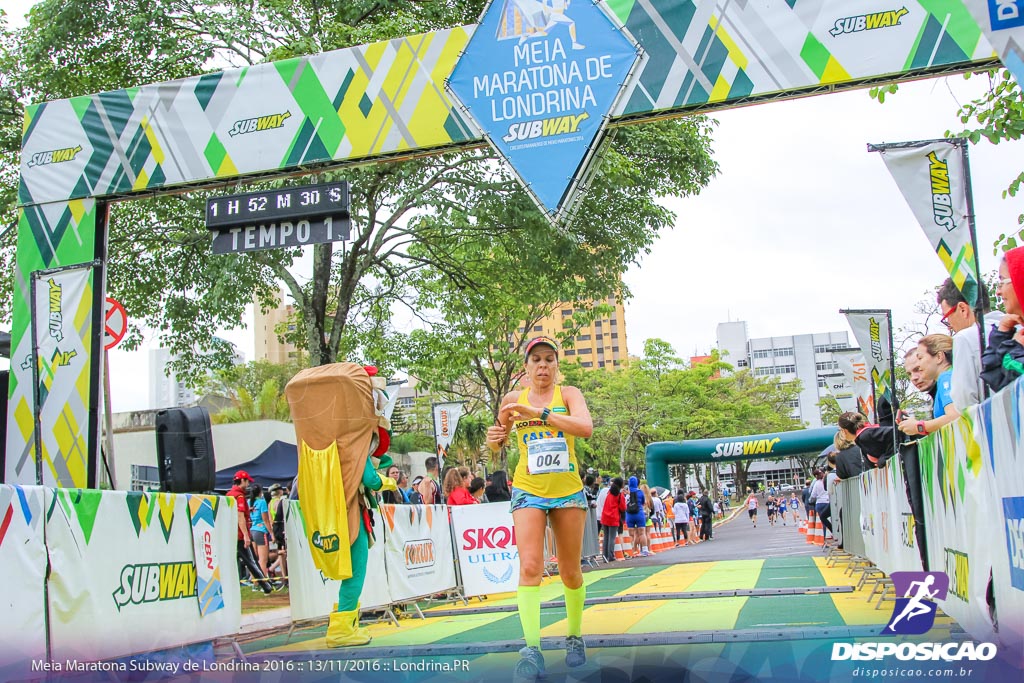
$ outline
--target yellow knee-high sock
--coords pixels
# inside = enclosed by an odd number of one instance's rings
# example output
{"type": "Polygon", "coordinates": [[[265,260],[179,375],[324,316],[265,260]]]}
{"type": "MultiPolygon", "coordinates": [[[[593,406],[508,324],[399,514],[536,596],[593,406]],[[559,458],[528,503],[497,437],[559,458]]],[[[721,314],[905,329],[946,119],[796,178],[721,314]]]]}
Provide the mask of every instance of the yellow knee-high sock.
{"type": "Polygon", "coordinates": [[[540,595],[539,586],[519,586],[517,590],[517,597],[518,611],[526,645],[539,648],[540,644],[540,595]]]}
{"type": "Polygon", "coordinates": [[[584,584],[575,589],[564,587],[564,592],[567,617],[567,636],[582,636],[582,616],[586,594],[586,588],[584,584]]]}

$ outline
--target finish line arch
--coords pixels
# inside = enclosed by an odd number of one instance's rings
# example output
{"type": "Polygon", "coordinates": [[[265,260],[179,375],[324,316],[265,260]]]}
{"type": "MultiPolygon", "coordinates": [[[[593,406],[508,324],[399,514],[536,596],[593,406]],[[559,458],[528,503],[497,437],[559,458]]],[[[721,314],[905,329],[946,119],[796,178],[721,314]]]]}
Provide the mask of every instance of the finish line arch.
{"type": "Polygon", "coordinates": [[[771,457],[800,455],[812,453],[817,454],[833,443],[837,428],[832,426],[822,428],[736,437],[727,437],[669,442],[658,442],[648,445],[645,450],[646,472],[649,485],[670,488],[670,480],[668,468],[669,464],[689,464],[760,459],[771,457]]]}
{"type": "MultiPolygon", "coordinates": [[[[491,37],[495,51],[548,34],[526,35],[513,3],[506,3],[507,17],[498,35],[468,25],[302,57],[26,107],[18,189],[18,235],[11,340],[11,365],[6,453],[2,482],[75,488],[96,487],[99,462],[100,400],[109,202],[117,199],[165,194],[481,146],[495,136],[450,98],[447,84],[474,36],[491,37]]],[[[967,3],[908,0],[901,9],[858,15],[846,0],[822,0],[816,3],[720,3],[715,0],[611,0],[599,4],[617,30],[631,37],[640,55],[607,108],[583,113],[614,126],[887,83],[996,67],[1001,62],[967,3]]],[[[583,74],[605,76],[604,56],[588,57],[583,74]]],[[[563,199],[583,184],[587,163],[580,164],[563,199]]],[[[525,50],[520,57],[550,62],[559,53],[525,50]]],[[[564,22],[551,25],[550,41],[569,39],[564,22]]],[[[585,161],[593,158],[602,138],[596,134],[585,151],[585,161]]],[[[515,122],[520,132],[544,126],[537,120],[515,122]]],[[[579,1],[564,10],[569,17],[593,4],[579,1]]]]}

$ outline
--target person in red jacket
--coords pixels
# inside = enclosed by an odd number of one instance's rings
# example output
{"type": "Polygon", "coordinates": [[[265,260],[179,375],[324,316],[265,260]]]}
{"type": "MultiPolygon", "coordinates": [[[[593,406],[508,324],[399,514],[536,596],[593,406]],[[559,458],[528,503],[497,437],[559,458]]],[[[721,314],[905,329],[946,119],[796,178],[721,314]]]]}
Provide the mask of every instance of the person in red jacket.
{"type": "Polygon", "coordinates": [[[477,504],[479,502],[470,492],[468,486],[471,481],[471,475],[467,467],[453,468],[445,474],[443,489],[446,496],[446,502],[449,506],[477,504]]]}
{"type": "Polygon", "coordinates": [[[615,560],[614,550],[616,538],[625,516],[626,500],[622,490],[624,483],[620,476],[613,480],[608,492],[604,499],[603,507],[600,513],[600,520],[604,531],[603,554],[607,561],[611,562],[615,560]]]}
{"type": "Polygon", "coordinates": [[[250,529],[250,510],[247,495],[250,484],[254,482],[252,478],[245,470],[239,470],[234,475],[232,488],[226,494],[236,499],[238,518],[237,549],[237,559],[239,566],[239,578],[244,579],[247,571],[251,574],[257,586],[267,594],[271,593],[273,589],[269,581],[260,568],[252,549],[250,529]]]}

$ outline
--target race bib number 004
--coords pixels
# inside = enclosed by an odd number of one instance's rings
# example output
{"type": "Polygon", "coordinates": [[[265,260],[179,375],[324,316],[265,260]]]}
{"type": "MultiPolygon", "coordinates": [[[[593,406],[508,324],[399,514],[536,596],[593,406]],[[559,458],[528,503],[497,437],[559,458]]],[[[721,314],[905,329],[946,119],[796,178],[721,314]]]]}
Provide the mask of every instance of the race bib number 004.
{"type": "Polygon", "coordinates": [[[562,438],[546,438],[528,442],[528,472],[534,475],[541,474],[569,472],[569,454],[566,439],[562,438]]]}

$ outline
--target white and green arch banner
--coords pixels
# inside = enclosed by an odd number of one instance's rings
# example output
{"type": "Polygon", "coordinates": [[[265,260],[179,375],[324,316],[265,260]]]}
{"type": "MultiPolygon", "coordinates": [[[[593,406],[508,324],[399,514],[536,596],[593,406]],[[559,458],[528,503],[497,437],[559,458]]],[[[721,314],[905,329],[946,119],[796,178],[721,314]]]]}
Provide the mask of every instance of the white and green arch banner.
{"type": "MultiPolygon", "coordinates": [[[[577,12],[587,1],[547,3],[549,18],[541,25],[523,25],[520,0],[495,0],[496,12],[506,12],[502,29],[484,34],[472,25],[162,83],[32,105],[26,108],[20,168],[18,257],[13,311],[8,454],[34,453],[32,371],[21,368],[21,361],[31,353],[29,283],[33,271],[92,261],[104,253],[105,198],[174,190],[242,178],[256,178],[321,167],[370,162],[486,144],[488,129],[452,103],[446,84],[472,40],[484,46],[557,39],[568,49],[544,53],[554,67],[586,47],[582,22],[576,40],[556,10],[577,12]]],[[[965,4],[958,0],[776,0],[769,2],[702,0],[606,0],[600,7],[610,27],[633,37],[639,56],[603,118],[614,125],[940,74],[988,68],[998,64],[996,53],[965,4]]],[[[90,373],[76,380],[75,391],[89,400],[69,408],[67,442],[96,445],[100,339],[95,328],[88,347],[90,373]]],[[[601,140],[597,135],[573,172],[561,180],[571,188],[558,195],[555,216],[572,201],[601,140]]],[[[55,461],[59,486],[87,486],[97,455],[90,451],[85,471],[55,461]]],[[[34,465],[13,472],[9,456],[4,481],[35,484],[34,465]]],[[[543,81],[518,95],[546,97],[543,81]]],[[[549,113],[572,118],[572,100],[562,97],[566,111],[549,113]]],[[[1012,28],[999,39],[1018,37],[1022,29],[1012,28]]]]}

